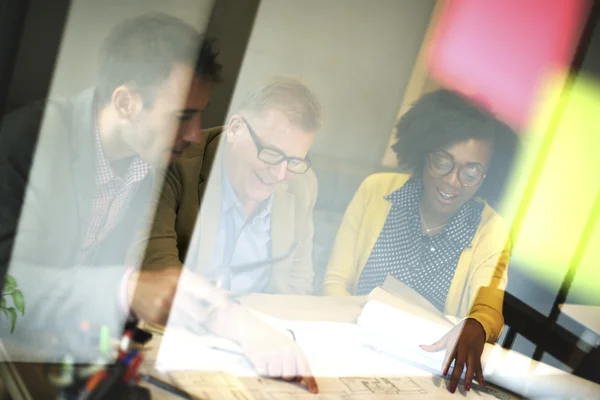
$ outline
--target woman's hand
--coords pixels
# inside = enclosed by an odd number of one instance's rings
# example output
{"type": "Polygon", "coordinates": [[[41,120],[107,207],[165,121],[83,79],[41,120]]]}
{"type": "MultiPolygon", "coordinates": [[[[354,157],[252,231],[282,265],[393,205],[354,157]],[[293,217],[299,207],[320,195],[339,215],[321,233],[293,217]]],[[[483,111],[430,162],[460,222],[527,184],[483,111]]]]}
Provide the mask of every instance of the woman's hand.
{"type": "Polygon", "coordinates": [[[446,356],[442,368],[442,375],[446,376],[453,360],[454,362],[454,369],[450,381],[448,389],[452,394],[455,391],[463,371],[466,365],[466,373],[464,382],[464,386],[466,391],[470,390],[472,380],[474,376],[480,384],[485,385],[481,363],[481,357],[485,343],[485,332],[481,324],[477,321],[473,319],[467,319],[460,324],[456,326],[434,344],[419,346],[424,350],[430,352],[437,352],[446,349],[446,356]]]}

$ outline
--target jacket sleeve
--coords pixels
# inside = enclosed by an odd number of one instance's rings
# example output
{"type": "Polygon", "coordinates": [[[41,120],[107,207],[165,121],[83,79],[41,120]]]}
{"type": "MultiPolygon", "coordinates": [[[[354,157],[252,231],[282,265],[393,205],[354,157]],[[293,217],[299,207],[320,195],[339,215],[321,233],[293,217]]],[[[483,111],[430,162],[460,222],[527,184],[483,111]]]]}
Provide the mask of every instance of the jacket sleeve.
{"type": "MultiPolygon", "coordinates": [[[[48,222],[53,215],[54,202],[50,201],[57,192],[66,189],[62,185],[68,178],[55,175],[57,165],[63,165],[60,158],[67,147],[61,137],[52,130],[45,132],[48,136],[37,141],[37,130],[39,126],[32,121],[42,117],[25,114],[32,122],[5,121],[0,134],[0,263],[15,280],[24,301],[23,313],[18,311],[14,333],[10,333],[10,323],[6,314],[0,318],[0,336],[9,355],[13,361],[55,361],[66,354],[73,354],[78,362],[92,362],[97,356],[99,327],[106,326],[113,335],[120,334],[126,317],[118,303],[118,290],[124,271],[123,266],[91,268],[72,264],[72,238],[62,235],[68,220],[52,226],[48,222]],[[85,332],[80,327],[84,322],[95,331],[85,332]],[[47,246],[50,241],[61,246],[47,246]],[[58,235],[62,240],[52,240],[58,235]],[[31,162],[35,153],[35,163],[31,162]]],[[[6,296],[7,305],[15,304],[15,296],[6,296]]]]}
{"type": "Polygon", "coordinates": [[[368,206],[368,195],[370,190],[369,179],[368,177],[360,186],[346,210],[335,240],[326,271],[323,286],[324,295],[329,296],[347,296],[354,295],[354,283],[358,274],[359,260],[358,246],[359,234],[364,216],[368,206]]]}
{"type": "Polygon", "coordinates": [[[176,266],[182,266],[179,256],[179,251],[177,245],[176,220],[182,192],[182,185],[180,175],[176,169],[172,166],[169,170],[165,178],[161,192],[158,197],[154,215],[149,236],[138,244],[144,255],[142,263],[142,269],[149,270],[153,270],[176,266]]]}
{"type": "Polygon", "coordinates": [[[476,265],[468,287],[471,307],[467,317],[477,320],[484,328],[487,342],[494,343],[498,338],[503,328],[504,320],[502,311],[504,295],[507,282],[507,271],[511,250],[510,234],[498,216],[494,221],[489,223],[482,232],[482,237],[475,246],[473,258],[476,265]]]}
{"type": "Polygon", "coordinates": [[[313,172],[309,172],[303,176],[302,195],[302,200],[296,202],[296,207],[301,208],[295,212],[298,216],[295,223],[299,228],[295,235],[298,241],[298,248],[294,251],[293,260],[291,265],[292,269],[289,274],[288,285],[284,292],[288,294],[312,294],[313,290],[314,274],[312,254],[313,256],[313,243],[314,231],[313,212],[316,201],[318,190],[318,184],[313,172]]]}

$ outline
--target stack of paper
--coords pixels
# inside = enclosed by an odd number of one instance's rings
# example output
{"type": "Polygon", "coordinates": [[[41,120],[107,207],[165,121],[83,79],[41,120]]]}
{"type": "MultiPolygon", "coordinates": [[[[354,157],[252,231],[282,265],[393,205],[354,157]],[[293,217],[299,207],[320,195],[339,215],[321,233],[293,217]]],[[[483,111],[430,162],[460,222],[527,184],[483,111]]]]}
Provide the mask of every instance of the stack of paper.
{"type": "MultiPolygon", "coordinates": [[[[365,334],[364,341],[369,348],[410,364],[419,366],[434,374],[440,374],[446,352],[428,353],[419,348],[419,344],[430,344],[436,342],[454,326],[449,317],[443,316],[423,298],[392,278],[388,278],[383,289],[377,289],[369,295],[369,299],[360,316],[357,324],[365,334]]],[[[560,399],[568,398],[575,399],[600,398],[600,385],[588,381],[542,363],[534,361],[520,353],[504,349],[497,345],[486,344],[482,356],[483,372],[486,380],[512,392],[529,398],[560,399]]]]}
{"type": "MultiPolygon", "coordinates": [[[[432,379],[431,374],[415,366],[403,363],[373,351],[361,345],[363,333],[359,326],[349,323],[297,321],[284,321],[268,317],[264,320],[277,328],[291,329],[309,361],[313,373],[319,385],[320,394],[315,396],[307,392],[302,385],[259,377],[241,363],[240,358],[220,352],[211,352],[210,347],[216,345],[234,350],[236,345],[211,337],[198,337],[188,333],[167,330],[156,363],[157,368],[174,383],[195,395],[205,399],[254,399],[258,400],[293,399],[318,400],[387,399],[391,400],[408,396],[421,396],[428,399],[454,399],[453,395],[448,392],[442,379],[432,379]]],[[[494,398],[484,393],[479,393],[479,398],[494,398]]]]}
{"type": "MultiPolygon", "coordinates": [[[[281,332],[292,329],[297,342],[304,352],[321,388],[326,390],[325,399],[381,398],[396,398],[401,395],[420,394],[428,398],[445,398],[452,395],[445,389],[445,382],[440,376],[445,351],[430,353],[423,351],[418,345],[434,343],[454,327],[458,320],[444,315],[414,291],[390,277],[382,287],[372,292],[356,323],[309,321],[286,321],[256,312],[259,318],[281,332]]],[[[207,397],[206,387],[210,385],[215,390],[223,390],[236,398],[301,398],[307,394],[302,387],[261,378],[252,369],[236,344],[207,334],[194,333],[169,328],[165,333],[156,360],[156,368],[172,375],[179,384],[193,388],[195,393],[207,397]],[[220,383],[223,379],[231,381],[225,390],[220,383]],[[233,384],[236,376],[243,381],[243,385],[233,384]],[[240,386],[248,388],[242,397],[240,386]]],[[[521,354],[487,344],[482,358],[485,380],[523,396],[534,398],[598,398],[600,386],[541,363],[534,362],[521,354]]],[[[474,385],[473,389],[479,397],[492,396],[503,399],[508,397],[499,391],[474,385]]]]}
{"type": "Polygon", "coordinates": [[[356,324],[361,328],[363,334],[362,341],[368,347],[381,353],[390,355],[407,363],[419,366],[429,372],[437,375],[441,374],[444,352],[434,353],[428,353],[421,349],[420,345],[434,343],[450,330],[453,326],[447,323],[443,325],[431,321],[419,316],[414,315],[375,300],[370,300],[364,308],[356,324]]]}

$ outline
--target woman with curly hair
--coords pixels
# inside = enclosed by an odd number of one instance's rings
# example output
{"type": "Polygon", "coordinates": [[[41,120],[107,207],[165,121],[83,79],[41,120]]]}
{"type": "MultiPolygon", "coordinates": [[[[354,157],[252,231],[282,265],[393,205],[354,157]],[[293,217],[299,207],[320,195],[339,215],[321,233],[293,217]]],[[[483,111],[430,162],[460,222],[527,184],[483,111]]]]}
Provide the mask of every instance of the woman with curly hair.
{"type": "Polygon", "coordinates": [[[484,199],[493,197],[501,189],[515,149],[516,136],[510,128],[454,92],[443,89],[425,95],[400,119],[397,130],[397,141],[393,148],[397,155],[400,166],[410,173],[382,173],[369,176],[361,185],[347,209],[336,239],[324,281],[324,293],[331,296],[364,295],[383,283],[389,273],[419,293],[445,314],[466,319],[437,343],[421,347],[427,351],[449,350],[444,376],[452,360],[456,364],[448,389],[453,392],[466,365],[465,390],[469,389],[474,375],[481,384],[483,379],[480,359],[485,342],[495,343],[503,327],[502,306],[510,248],[507,229],[501,218],[484,199]]]}

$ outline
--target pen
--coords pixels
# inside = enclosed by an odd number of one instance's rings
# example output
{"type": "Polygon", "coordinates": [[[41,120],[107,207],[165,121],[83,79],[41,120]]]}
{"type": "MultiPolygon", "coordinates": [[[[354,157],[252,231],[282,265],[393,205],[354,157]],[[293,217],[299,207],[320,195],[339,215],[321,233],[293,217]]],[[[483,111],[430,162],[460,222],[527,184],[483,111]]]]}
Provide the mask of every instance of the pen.
{"type": "Polygon", "coordinates": [[[87,400],[94,391],[98,386],[107,376],[107,372],[103,369],[98,371],[87,381],[85,385],[84,390],[80,395],[79,400],[87,400]]]}
{"type": "Polygon", "coordinates": [[[254,366],[244,353],[239,351],[231,350],[223,348],[216,346],[207,346],[209,349],[222,352],[228,354],[240,357],[241,359],[242,364],[247,368],[254,371],[255,370],[254,366]]]}
{"type": "Polygon", "coordinates": [[[151,376],[147,375],[141,375],[141,379],[148,383],[157,387],[169,393],[184,399],[193,400],[193,397],[188,393],[183,390],[176,387],[168,383],[162,381],[151,376]]]}
{"type": "Polygon", "coordinates": [[[218,351],[233,355],[244,357],[245,357],[245,354],[241,352],[227,349],[216,346],[207,346],[209,349],[218,351]]]}
{"type": "Polygon", "coordinates": [[[288,329],[285,330],[290,334],[293,341],[296,342],[296,337],[293,331],[294,330],[288,329]]]}
{"type": "Polygon", "coordinates": [[[117,362],[115,365],[110,367],[105,371],[106,373],[105,377],[97,384],[96,389],[89,393],[89,400],[97,400],[106,399],[106,397],[111,391],[115,389],[116,385],[121,381],[124,374],[126,370],[126,366],[121,362],[117,362]]]}

